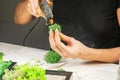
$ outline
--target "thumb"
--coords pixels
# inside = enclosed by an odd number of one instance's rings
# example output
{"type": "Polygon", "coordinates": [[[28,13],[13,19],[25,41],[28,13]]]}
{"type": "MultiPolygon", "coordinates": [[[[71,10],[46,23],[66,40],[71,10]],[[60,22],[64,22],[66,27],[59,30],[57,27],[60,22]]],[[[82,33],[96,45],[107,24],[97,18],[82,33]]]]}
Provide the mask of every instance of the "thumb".
{"type": "Polygon", "coordinates": [[[46,0],[49,6],[52,6],[53,4],[54,3],[50,0],[46,0]]]}
{"type": "Polygon", "coordinates": [[[63,34],[64,33],[60,33],[61,40],[68,43],[69,41],[70,43],[71,37],[68,36],[63,34]]]}

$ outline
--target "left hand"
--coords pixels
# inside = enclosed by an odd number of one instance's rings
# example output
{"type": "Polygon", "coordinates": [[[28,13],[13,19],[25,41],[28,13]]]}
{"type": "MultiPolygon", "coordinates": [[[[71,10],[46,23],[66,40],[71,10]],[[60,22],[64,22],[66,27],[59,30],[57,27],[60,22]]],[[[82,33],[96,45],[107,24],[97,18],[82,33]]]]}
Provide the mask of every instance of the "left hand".
{"type": "Polygon", "coordinates": [[[87,54],[86,53],[87,49],[90,49],[87,47],[79,41],[71,37],[65,35],[61,33],[59,33],[59,32],[56,28],[56,31],[54,31],[50,30],[49,35],[49,40],[51,48],[57,52],[63,57],[70,58],[78,58],[87,59],[87,54]],[[62,43],[64,42],[67,44],[62,43]]]}
{"type": "Polygon", "coordinates": [[[28,8],[27,6],[29,12],[31,12],[29,13],[35,17],[43,17],[44,15],[44,13],[40,7],[40,5],[39,5],[41,2],[41,0],[28,0],[28,6],[27,4],[28,8]]]}
{"type": "MultiPolygon", "coordinates": [[[[43,17],[44,15],[44,13],[41,8],[40,5],[42,2],[42,0],[28,0],[28,5],[27,3],[28,9],[28,10],[32,16],[33,15],[35,17],[40,18],[38,17],[43,17]]],[[[53,4],[54,3],[49,0],[46,0],[49,6],[52,6],[53,4]]]]}

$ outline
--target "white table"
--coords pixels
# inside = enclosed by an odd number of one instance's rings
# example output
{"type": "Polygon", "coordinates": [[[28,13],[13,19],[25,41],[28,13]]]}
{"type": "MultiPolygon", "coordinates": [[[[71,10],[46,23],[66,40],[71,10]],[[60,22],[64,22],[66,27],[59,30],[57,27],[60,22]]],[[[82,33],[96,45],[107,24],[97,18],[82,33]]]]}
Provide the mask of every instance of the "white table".
{"type": "Polygon", "coordinates": [[[57,69],[61,69],[61,68],[67,71],[72,71],[73,73],[71,80],[117,80],[117,75],[118,65],[116,64],[106,63],[92,62],[79,59],[68,59],[68,62],[67,62],[63,64],[59,63],[55,64],[48,64],[44,63],[44,55],[45,55],[47,51],[40,49],[32,48],[18,45],[6,43],[0,42],[0,51],[4,53],[4,55],[3,59],[6,60],[11,60],[15,62],[17,62],[18,65],[23,64],[27,62],[29,62],[34,63],[35,61],[33,60],[40,60],[42,64],[43,62],[43,67],[47,69],[51,69],[55,70],[57,69]]]}

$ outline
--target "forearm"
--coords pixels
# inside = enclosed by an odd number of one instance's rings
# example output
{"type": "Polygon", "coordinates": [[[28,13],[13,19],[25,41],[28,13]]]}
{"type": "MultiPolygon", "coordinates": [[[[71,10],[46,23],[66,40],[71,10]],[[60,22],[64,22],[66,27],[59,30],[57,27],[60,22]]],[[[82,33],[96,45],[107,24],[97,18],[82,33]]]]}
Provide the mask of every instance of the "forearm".
{"type": "Polygon", "coordinates": [[[118,62],[118,61],[120,57],[120,47],[116,47],[118,48],[104,49],[96,49],[90,48],[85,52],[87,53],[84,57],[89,60],[97,61],[106,62],[118,62]]]}
{"type": "Polygon", "coordinates": [[[120,8],[118,8],[117,11],[117,15],[119,26],[120,24],[120,8]]]}
{"type": "Polygon", "coordinates": [[[120,8],[118,8],[117,11],[118,22],[120,26],[120,8]]]}
{"type": "Polygon", "coordinates": [[[29,23],[31,20],[32,22],[33,17],[29,12],[27,8],[28,2],[28,0],[22,0],[17,6],[15,12],[14,19],[16,24],[20,24],[21,25],[29,23]]]}

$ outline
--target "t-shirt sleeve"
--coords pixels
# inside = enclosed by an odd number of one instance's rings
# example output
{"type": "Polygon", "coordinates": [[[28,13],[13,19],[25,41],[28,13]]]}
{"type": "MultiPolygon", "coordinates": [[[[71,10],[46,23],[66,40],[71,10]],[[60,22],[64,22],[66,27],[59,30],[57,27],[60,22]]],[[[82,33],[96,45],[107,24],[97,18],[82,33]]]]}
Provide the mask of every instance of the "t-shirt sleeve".
{"type": "Polygon", "coordinates": [[[120,8],[120,0],[118,0],[118,8],[120,8]]]}

